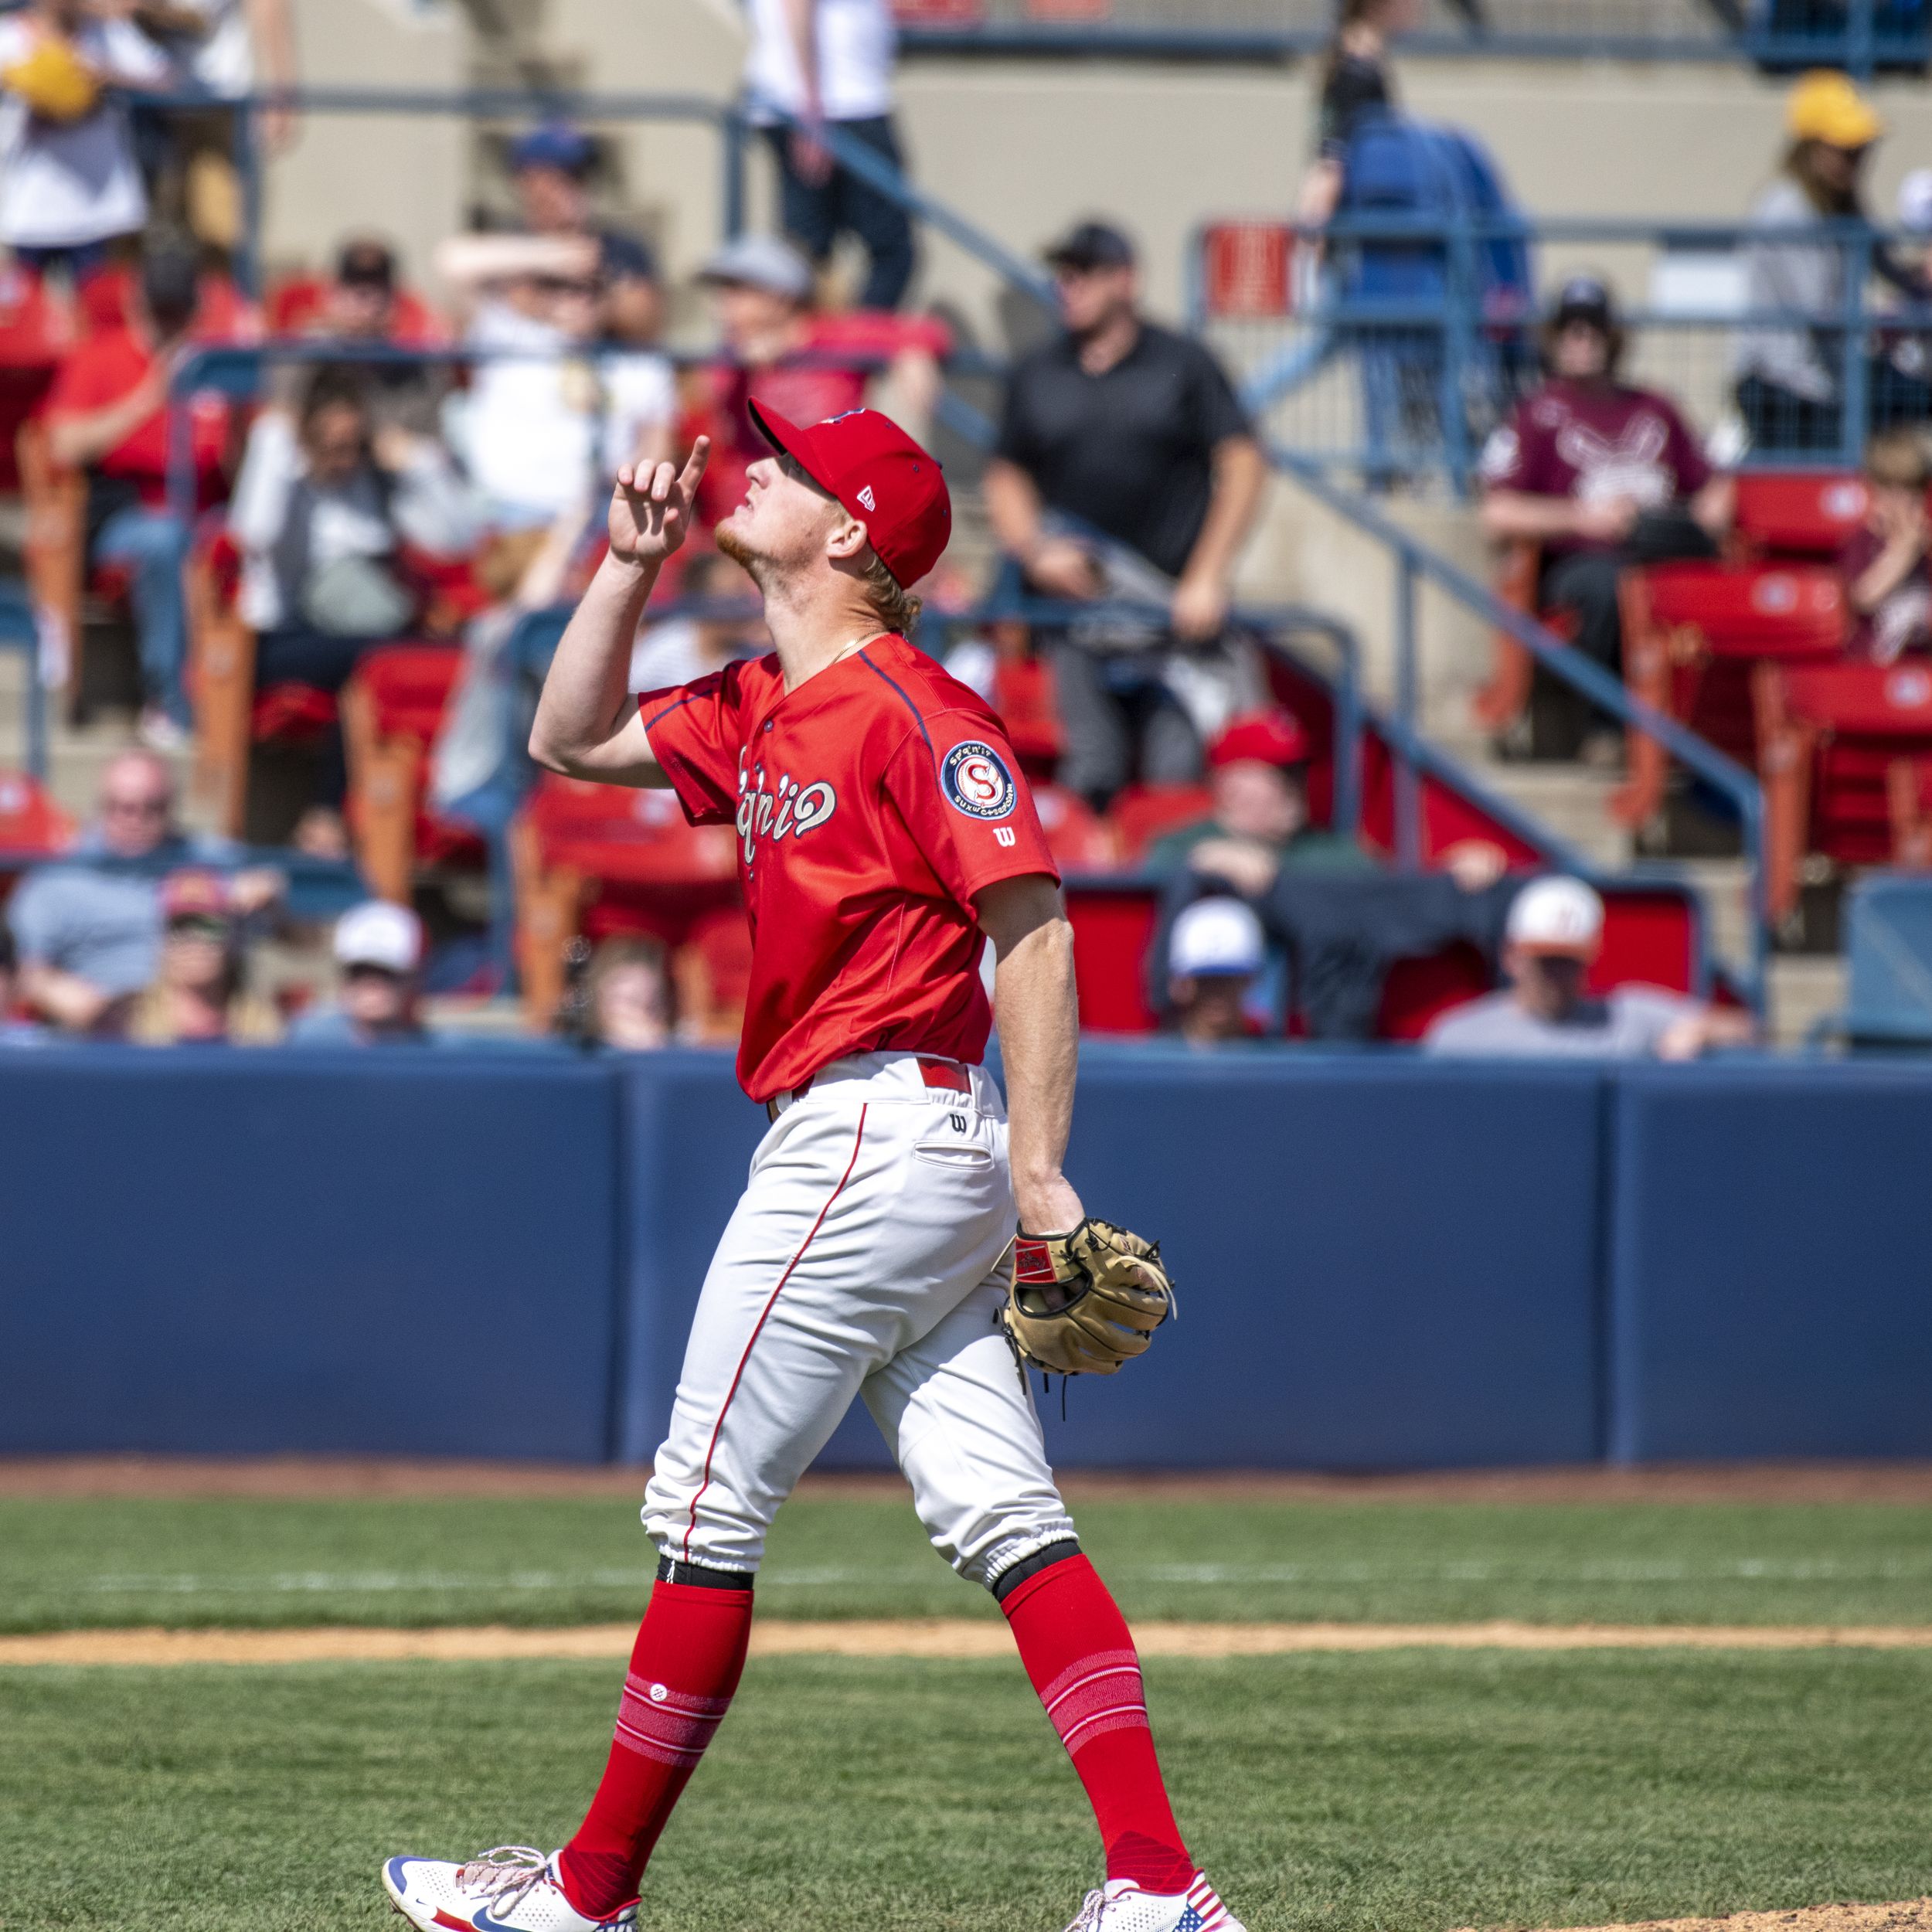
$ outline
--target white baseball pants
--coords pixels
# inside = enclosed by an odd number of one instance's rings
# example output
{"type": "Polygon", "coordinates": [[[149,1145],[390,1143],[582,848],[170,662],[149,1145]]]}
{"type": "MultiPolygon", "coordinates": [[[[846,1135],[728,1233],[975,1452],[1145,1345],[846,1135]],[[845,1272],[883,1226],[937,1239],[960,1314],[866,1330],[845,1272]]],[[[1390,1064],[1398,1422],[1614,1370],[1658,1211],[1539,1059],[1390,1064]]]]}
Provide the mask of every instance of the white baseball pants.
{"type": "Polygon", "coordinates": [[[1015,1226],[1003,1101],[985,1070],[903,1053],[870,1053],[834,1062],[783,1110],[761,1144],[706,1279],[687,1347],[668,1440],[657,1457],[642,1515],[664,1556],[719,1569],[755,1571],[772,1518],[845,1413],[860,1392],[911,1486],[915,1506],[934,1546],[962,1575],[985,1583],[1027,1555],[1074,1534],[1051,1475],[1032,1395],[995,1316],[1007,1292],[1006,1253],[1015,1226]]]}

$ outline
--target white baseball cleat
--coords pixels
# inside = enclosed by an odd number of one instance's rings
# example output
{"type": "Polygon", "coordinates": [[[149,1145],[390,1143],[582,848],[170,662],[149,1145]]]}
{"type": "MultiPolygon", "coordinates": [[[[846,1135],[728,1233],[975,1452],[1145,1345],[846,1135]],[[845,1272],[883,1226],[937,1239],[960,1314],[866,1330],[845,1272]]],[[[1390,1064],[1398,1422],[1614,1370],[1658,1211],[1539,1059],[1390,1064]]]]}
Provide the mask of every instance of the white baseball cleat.
{"type": "Polygon", "coordinates": [[[1197,1873],[1186,1893],[1168,1894],[1149,1893],[1126,1879],[1108,1880],[1101,1889],[1090,1892],[1067,1932],[1245,1932],[1245,1928],[1230,1914],[1202,1874],[1197,1873]]]}
{"type": "Polygon", "coordinates": [[[444,1927],[450,1932],[624,1932],[635,1926],[634,1903],[610,1917],[594,1920],[577,1911],[569,1902],[558,1876],[557,1852],[548,1856],[529,1847],[503,1846],[459,1864],[400,1855],[386,1861],[382,1872],[383,1885],[396,1911],[423,1932],[444,1927]]]}

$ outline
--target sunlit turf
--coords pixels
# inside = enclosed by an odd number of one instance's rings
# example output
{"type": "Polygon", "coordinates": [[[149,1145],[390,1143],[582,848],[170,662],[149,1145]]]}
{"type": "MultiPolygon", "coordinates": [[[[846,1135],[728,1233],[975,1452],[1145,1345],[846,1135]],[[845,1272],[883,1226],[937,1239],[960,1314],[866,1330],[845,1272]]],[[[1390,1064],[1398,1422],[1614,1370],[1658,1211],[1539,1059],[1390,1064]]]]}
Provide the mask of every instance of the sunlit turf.
{"type": "MultiPolygon", "coordinates": [[[[1083,1539],[1133,1617],[1230,1620],[1331,1618],[1410,1621],[1510,1617],[1537,1621],[1726,1623],[1924,1622],[1932,1620],[1932,1509],[1886,1504],[1549,1504],[1287,1501],[1165,1492],[1139,1500],[1114,1492],[1076,1505],[1083,1539]]],[[[73,1625],[625,1621],[638,1614],[654,1562],[633,1505],[624,1499],[0,1499],[0,1629],[73,1625]]],[[[993,1614],[982,1593],[955,1580],[927,1547],[907,1502],[896,1495],[821,1493],[796,1498],[780,1515],[759,1587],[763,1614],[811,1617],[993,1614]]]]}

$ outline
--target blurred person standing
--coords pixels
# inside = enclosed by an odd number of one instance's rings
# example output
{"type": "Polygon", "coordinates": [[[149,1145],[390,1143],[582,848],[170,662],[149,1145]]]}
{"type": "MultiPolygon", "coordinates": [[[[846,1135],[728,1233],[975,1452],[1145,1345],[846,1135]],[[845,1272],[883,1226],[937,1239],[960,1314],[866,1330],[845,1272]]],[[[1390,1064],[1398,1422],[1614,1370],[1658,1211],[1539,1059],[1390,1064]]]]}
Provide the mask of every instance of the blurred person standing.
{"type": "Polygon", "coordinates": [[[1585,978],[1601,947],[1605,912],[1600,896],[1580,880],[1561,876],[1539,879],[1523,887],[1509,906],[1502,960],[1509,987],[1450,1010],[1434,1021],[1423,1040],[1424,1051],[1438,1056],[1693,1060],[1712,1047],[1749,1045],[1755,1035],[1751,1016],[1653,987],[1624,985],[1598,998],[1585,992],[1585,978]]]}
{"type": "Polygon", "coordinates": [[[985,504],[997,540],[1038,596],[1083,601],[1155,587],[1169,605],[1167,633],[1139,631],[1103,618],[1049,641],[1066,745],[1059,781],[1101,809],[1130,779],[1185,783],[1199,774],[1206,719],[1216,729],[1249,694],[1253,674],[1241,648],[1225,638],[1235,566],[1260,505],[1267,467],[1250,423],[1220,366],[1202,344],[1148,322],[1138,311],[1136,260],[1129,240],[1111,225],[1087,221],[1050,250],[1063,333],[1016,362],[1009,383],[995,453],[985,477],[985,504]]]}
{"type": "Polygon", "coordinates": [[[1316,155],[1302,182],[1298,202],[1298,220],[1306,227],[1321,227],[1332,218],[1343,189],[1346,151],[1356,128],[1366,114],[1393,111],[1397,97],[1389,63],[1389,41],[1420,23],[1420,0],[1343,0],[1324,67],[1318,111],[1316,155]]]}
{"type": "Polygon", "coordinates": [[[658,340],[664,320],[662,278],[655,255],[648,243],[632,233],[599,223],[594,217],[589,186],[597,154],[591,138],[568,123],[555,121],[522,134],[511,145],[510,165],[522,230],[531,236],[590,239],[597,247],[598,272],[605,294],[605,326],[611,339],[634,347],[646,347],[658,340]]]}
{"type": "Polygon", "coordinates": [[[204,109],[140,110],[143,150],[155,163],[156,213],[169,226],[183,228],[204,246],[226,255],[238,249],[243,239],[246,196],[235,165],[236,103],[259,93],[268,103],[255,117],[253,130],[261,148],[271,155],[286,152],[296,134],[292,96],[297,81],[296,43],[291,0],[111,0],[116,9],[126,12],[167,51],[189,87],[206,94],[212,104],[204,109]]]}
{"type": "Polygon", "coordinates": [[[1169,832],[1148,847],[1144,869],[1164,878],[1187,870],[1221,879],[1247,896],[1260,896],[1283,870],[1355,872],[1376,870],[1376,862],[1354,837],[1311,824],[1306,779],[1313,747],[1299,719],[1284,706],[1238,716],[1212,743],[1207,753],[1211,805],[1208,816],[1169,832]]]}
{"type": "MultiPolygon", "coordinates": [[[[144,690],[140,733],[145,743],[165,751],[187,743],[191,720],[185,681],[189,630],[183,582],[194,532],[169,502],[169,383],[185,355],[200,295],[195,261],[184,250],[168,248],[148,253],[124,323],[83,337],[60,367],[46,404],[51,457],[59,467],[87,471],[88,560],[127,566],[144,690]]],[[[223,398],[210,393],[189,398],[185,414],[199,498],[206,503],[221,493],[233,452],[234,416],[223,398]]]]}
{"type": "Polygon", "coordinates": [[[465,291],[471,306],[464,341],[480,353],[463,413],[462,454],[492,525],[511,530],[549,524],[561,513],[602,493],[621,466],[655,461],[668,447],[678,405],[671,365],[658,354],[608,346],[604,337],[604,286],[597,241],[587,236],[476,235],[454,237],[437,249],[437,269],[446,281],[465,291]]]}
{"type": "MultiPolygon", "coordinates": [[[[1730,476],[1714,471],[1673,400],[1619,379],[1627,341],[1611,291],[1597,277],[1580,275],[1563,285],[1545,325],[1542,348],[1546,379],[1490,437],[1481,457],[1483,530],[1495,541],[1534,543],[1539,553],[1539,607],[1573,613],[1576,648],[1608,671],[1621,673],[1623,642],[1618,584],[1621,572],[1631,565],[1713,556],[1732,519],[1736,492],[1730,476]]],[[[1621,744],[1621,730],[1563,686],[1538,701],[1534,750],[1545,756],[1573,756],[1595,724],[1608,757],[1621,744]]]]}
{"type": "Polygon", "coordinates": [[[866,250],[869,268],[855,305],[886,311],[899,307],[914,270],[916,253],[911,223],[903,207],[835,162],[822,138],[827,128],[870,150],[901,174],[904,162],[893,118],[893,87],[897,35],[889,0],[750,0],[751,41],[745,77],[750,119],[764,127],[780,170],[782,226],[820,273],[828,267],[838,236],[852,233],[866,250]],[[781,121],[774,109],[792,118],[795,127],[781,121]]]}
{"type": "Polygon", "coordinates": [[[411,910],[384,901],[372,900],[342,915],[335,927],[332,948],[341,977],[337,1003],[301,1015],[289,1032],[289,1044],[304,1047],[365,1047],[431,1045],[435,1038],[420,1017],[420,974],[425,954],[425,938],[420,920],[411,910]]]}
{"type": "MultiPolygon", "coordinates": [[[[1786,121],[1789,139],[1778,176],[1760,195],[1750,213],[1750,240],[1743,250],[1746,308],[1793,311],[1791,320],[1746,328],[1737,338],[1736,399],[1756,452],[1835,451],[1844,440],[1842,389],[1847,282],[1847,245],[1842,238],[1802,233],[1827,223],[1866,223],[1862,188],[1865,165],[1886,127],[1877,111],[1843,73],[1821,70],[1803,75],[1787,96],[1786,121]]],[[[1880,243],[1872,253],[1873,270],[1913,300],[1924,301],[1932,291],[1923,273],[1880,243]]],[[[1862,438],[1866,426],[1859,423],[1851,431],[1862,438]]]]}
{"type": "Polygon", "coordinates": [[[815,307],[811,269],[791,243],[771,236],[748,233],[726,242],[706,260],[698,279],[710,294],[722,353],[714,363],[689,372],[680,439],[708,437],[713,454],[699,489],[699,522],[710,527],[730,514],[743,498],[750,467],[767,453],[750,413],[753,403],[799,421],[828,420],[865,406],[876,380],[892,389],[893,414],[914,435],[923,435],[941,384],[937,355],[945,338],[942,328],[910,320],[886,336],[869,340],[853,331],[853,318],[825,315],[815,307]]]}
{"type": "Polygon", "coordinates": [[[1211,897],[1198,900],[1180,912],[1169,933],[1167,961],[1168,1026],[1190,1046],[1205,1049],[1259,1038],[1262,1029],[1247,1012],[1247,1002],[1267,963],[1264,928],[1252,909],[1237,898],[1211,897]]]}
{"type": "Polygon", "coordinates": [[[149,205],[136,160],[126,108],[107,91],[114,88],[161,88],[170,83],[174,71],[163,52],[125,18],[105,17],[91,0],[31,0],[31,4],[0,20],[0,239],[23,264],[36,269],[62,260],[77,278],[105,264],[108,241],[139,233],[147,223],[149,205]]]}
{"type": "MultiPolygon", "coordinates": [[[[131,749],[111,759],[103,773],[98,816],[63,858],[30,872],[16,891],[7,910],[22,961],[20,994],[26,1003],[66,1032],[87,1033],[111,1022],[116,1007],[151,982],[156,975],[162,930],[162,881],[170,868],[232,862],[240,849],[224,840],[182,832],[175,822],[176,787],[172,767],[151,752],[131,749]]],[[[240,917],[262,913],[281,900],[284,881],[273,870],[255,869],[235,873],[229,882],[229,906],[240,917]]]]}
{"type": "Polygon", "coordinates": [[[163,931],[157,976],[128,1006],[120,1030],[122,1037],[135,1045],[271,1045],[281,1039],[281,1022],[273,1005],[248,990],[243,922],[230,879],[211,870],[186,869],[168,875],[159,888],[163,931]]]}

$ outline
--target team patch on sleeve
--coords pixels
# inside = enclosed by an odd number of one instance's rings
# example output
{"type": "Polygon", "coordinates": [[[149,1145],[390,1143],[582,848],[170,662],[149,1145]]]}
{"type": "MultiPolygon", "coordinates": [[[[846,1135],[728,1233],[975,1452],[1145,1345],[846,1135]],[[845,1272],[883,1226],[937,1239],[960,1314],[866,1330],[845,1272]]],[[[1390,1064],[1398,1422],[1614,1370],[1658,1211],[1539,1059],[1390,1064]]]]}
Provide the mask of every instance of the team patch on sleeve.
{"type": "Polygon", "coordinates": [[[948,802],[964,814],[979,820],[994,820],[1009,815],[1017,800],[1017,789],[1013,778],[997,750],[982,741],[968,740],[955,744],[945,755],[940,767],[941,787],[948,802]]]}

